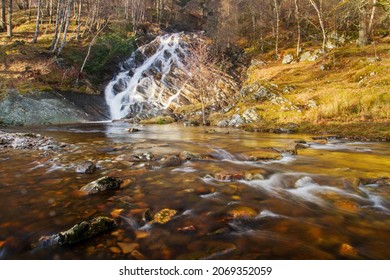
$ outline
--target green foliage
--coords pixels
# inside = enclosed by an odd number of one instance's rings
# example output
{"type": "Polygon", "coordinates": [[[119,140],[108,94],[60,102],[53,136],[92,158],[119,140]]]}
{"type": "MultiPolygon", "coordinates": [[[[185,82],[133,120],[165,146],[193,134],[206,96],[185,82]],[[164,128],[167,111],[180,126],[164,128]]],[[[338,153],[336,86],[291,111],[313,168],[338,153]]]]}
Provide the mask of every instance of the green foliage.
{"type": "Polygon", "coordinates": [[[90,56],[85,67],[85,70],[88,74],[97,75],[100,73],[104,72],[105,68],[111,63],[118,60],[118,58],[129,57],[135,49],[133,44],[135,37],[127,37],[127,38],[116,33],[109,33],[101,36],[98,40],[96,44],[92,47],[90,56]]]}

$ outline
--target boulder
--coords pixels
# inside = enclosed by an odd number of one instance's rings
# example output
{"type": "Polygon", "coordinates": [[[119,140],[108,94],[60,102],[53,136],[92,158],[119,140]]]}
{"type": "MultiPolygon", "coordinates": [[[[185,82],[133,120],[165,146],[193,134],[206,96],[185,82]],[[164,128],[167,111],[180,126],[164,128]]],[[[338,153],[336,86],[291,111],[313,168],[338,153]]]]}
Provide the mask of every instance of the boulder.
{"type": "Polygon", "coordinates": [[[309,51],[305,51],[307,52],[302,53],[300,57],[300,62],[303,62],[308,61],[308,60],[311,56],[311,52],[309,51]]]}
{"type": "Polygon", "coordinates": [[[100,193],[109,190],[113,190],[118,189],[120,188],[122,183],[123,183],[123,180],[112,177],[105,176],[86,185],[79,190],[87,195],[100,193]]]}
{"type": "Polygon", "coordinates": [[[84,221],[80,223],[75,225],[71,228],[67,230],[51,236],[44,236],[40,238],[38,242],[34,247],[46,247],[58,245],[71,245],[93,237],[106,231],[114,229],[117,225],[113,219],[106,217],[98,217],[88,221],[84,221]]]}
{"type": "Polygon", "coordinates": [[[288,54],[284,56],[282,62],[282,64],[288,64],[292,63],[294,59],[293,55],[289,54],[288,54]]]}

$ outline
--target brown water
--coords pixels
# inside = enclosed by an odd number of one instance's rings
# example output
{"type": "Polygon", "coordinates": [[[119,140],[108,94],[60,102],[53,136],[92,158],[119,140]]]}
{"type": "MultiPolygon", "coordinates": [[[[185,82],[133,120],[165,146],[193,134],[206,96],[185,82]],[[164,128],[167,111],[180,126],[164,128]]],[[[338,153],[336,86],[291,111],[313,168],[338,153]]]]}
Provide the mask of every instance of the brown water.
{"type": "Polygon", "coordinates": [[[125,131],[133,125],[124,123],[100,123],[58,126],[28,129],[59,141],[74,144],[71,148],[57,152],[1,150],[0,155],[0,259],[134,259],[136,254],[123,254],[119,245],[130,244],[146,259],[390,259],[390,186],[366,185],[353,185],[354,178],[374,178],[390,176],[390,143],[360,143],[336,141],[326,144],[315,144],[294,156],[286,155],[278,161],[252,163],[239,160],[242,153],[266,147],[290,149],[298,138],[311,141],[310,135],[285,135],[250,133],[234,130],[219,130],[215,133],[204,133],[208,128],[187,128],[175,125],[140,127],[141,131],[132,134],[125,131]],[[115,209],[119,213],[117,229],[72,246],[32,249],[30,245],[44,235],[50,235],[67,229],[84,220],[99,216],[110,216],[115,209]],[[190,151],[212,156],[214,160],[190,161],[178,167],[148,170],[140,166],[135,167],[117,157],[143,152],[152,152],[157,157],[178,154],[182,151],[190,151]],[[129,187],[91,196],[80,196],[77,192],[82,186],[105,175],[111,175],[134,181],[129,187]],[[166,224],[146,224],[142,219],[142,213],[149,207],[153,213],[165,208],[176,209],[179,214],[166,224]],[[212,179],[220,171],[262,173],[265,180],[226,182],[212,179]],[[97,161],[99,168],[95,175],[77,174],[74,165],[83,160],[97,161]]]}

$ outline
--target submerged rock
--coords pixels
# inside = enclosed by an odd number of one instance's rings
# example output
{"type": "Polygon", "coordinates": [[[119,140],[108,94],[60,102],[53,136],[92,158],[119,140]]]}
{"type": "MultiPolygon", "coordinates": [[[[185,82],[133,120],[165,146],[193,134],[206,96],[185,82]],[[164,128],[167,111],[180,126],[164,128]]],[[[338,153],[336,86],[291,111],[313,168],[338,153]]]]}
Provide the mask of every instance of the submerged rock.
{"type": "Polygon", "coordinates": [[[242,173],[234,173],[223,172],[215,174],[215,178],[216,180],[227,181],[235,181],[244,179],[244,174],[242,173]]]}
{"type": "Polygon", "coordinates": [[[273,160],[278,160],[282,159],[282,155],[277,151],[273,149],[260,149],[262,150],[257,150],[252,152],[244,153],[243,155],[246,160],[251,161],[273,160]]]}
{"type": "Polygon", "coordinates": [[[162,161],[161,167],[175,167],[181,165],[182,163],[181,159],[177,156],[172,156],[162,161]]]}
{"type": "Polygon", "coordinates": [[[339,249],[339,254],[345,257],[349,257],[356,258],[358,255],[358,250],[350,245],[345,243],[341,245],[339,249]]]}
{"type": "Polygon", "coordinates": [[[146,153],[142,153],[129,156],[131,157],[127,160],[129,161],[140,162],[147,162],[155,160],[155,157],[153,153],[149,152],[144,152],[146,153]]]}
{"type": "Polygon", "coordinates": [[[105,176],[86,185],[79,190],[84,193],[89,195],[94,194],[106,191],[106,190],[110,190],[119,189],[121,185],[123,182],[123,180],[112,177],[105,176]]]}
{"type": "Polygon", "coordinates": [[[258,214],[258,212],[252,208],[247,206],[238,205],[234,205],[228,210],[227,215],[228,213],[228,218],[235,219],[248,219],[256,217],[258,214]]]}
{"type": "Polygon", "coordinates": [[[180,160],[184,161],[189,160],[200,160],[202,159],[202,155],[199,155],[201,154],[186,151],[182,151],[184,152],[181,152],[179,156],[180,160]]]}
{"type": "Polygon", "coordinates": [[[79,163],[77,167],[76,168],[76,172],[79,173],[91,174],[95,172],[96,170],[96,165],[91,161],[85,161],[80,163],[79,163]]]}
{"type": "Polygon", "coordinates": [[[34,247],[46,247],[58,245],[62,246],[74,244],[79,242],[93,237],[106,231],[113,229],[117,226],[116,222],[112,219],[107,217],[98,217],[88,221],[84,221],[63,232],[58,233],[51,236],[44,236],[40,238],[38,242],[34,247]]]}
{"type": "Polygon", "coordinates": [[[156,213],[153,217],[152,223],[155,223],[164,224],[168,222],[177,214],[177,210],[170,209],[166,208],[156,213]]]}

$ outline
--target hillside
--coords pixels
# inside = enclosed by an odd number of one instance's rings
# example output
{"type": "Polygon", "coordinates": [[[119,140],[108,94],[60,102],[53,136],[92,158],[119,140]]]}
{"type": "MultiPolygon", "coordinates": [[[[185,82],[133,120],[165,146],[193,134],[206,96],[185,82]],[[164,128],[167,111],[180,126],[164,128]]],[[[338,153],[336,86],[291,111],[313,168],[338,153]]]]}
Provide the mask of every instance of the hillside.
{"type": "MultiPolygon", "coordinates": [[[[252,65],[248,68],[239,104],[229,114],[243,113],[249,109],[254,109],[262,121],[243,125],[247,130],[311,132],[337,134],[362,139],[389,139],[390,135],[389,117],[390,105],[390,42],[388,37],[375,46],[357,47],[353,42],[331,50],[323,54],[319,53],[318,48],[313,47],[302,52],[306,54],[310,51],[312,59],[301,61],[301,57],[292,59],[290,64],[283,64],[282,59],[276,61],[271,57],[272,53],[256,55],[252,55],[252,65]],[[261,96],[262,91],[265,96],[261,96]]],[[[293,49],[284,49],[285,56],[295,53],[293,49]]],[[[216,115],[213,123],[217,124],[223,117],[216,115]]]]}

